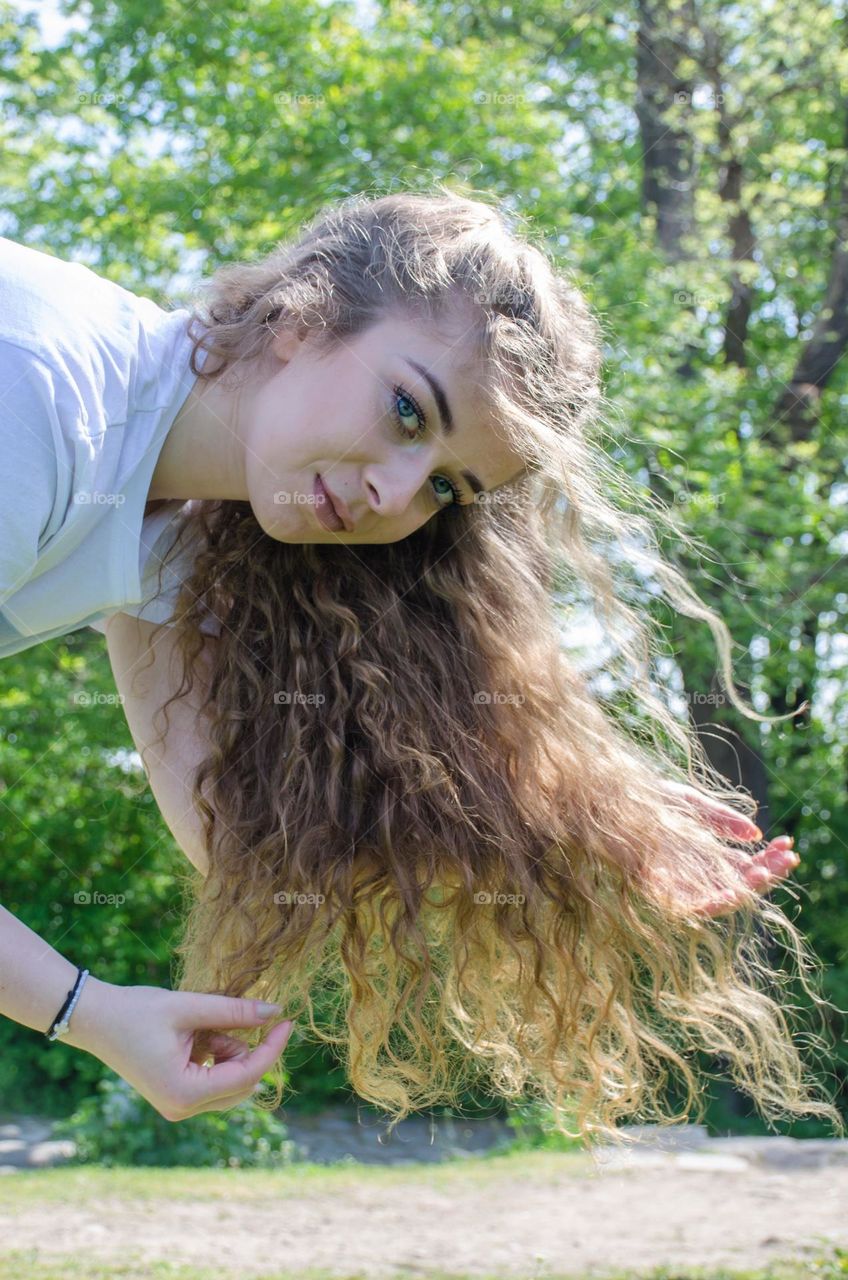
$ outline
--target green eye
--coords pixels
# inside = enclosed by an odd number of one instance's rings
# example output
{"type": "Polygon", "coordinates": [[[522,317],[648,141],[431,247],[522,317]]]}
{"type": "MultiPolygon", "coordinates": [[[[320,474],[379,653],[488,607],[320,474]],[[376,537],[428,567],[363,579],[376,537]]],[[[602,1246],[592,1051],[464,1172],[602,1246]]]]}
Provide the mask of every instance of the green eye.
{"type": "Polygon", "coordinates": [[[406,426],[403,419],[414,419],[411,429],[413,438],[422,432],[426,424],[426,419],[416,403],[400,388],[395,388],[396,406],[398,406],[397,415],[402,427],[406,426]]]}
{"type": "MultiPolygon", "coordinates": [[[[426,417],[414,399],[400,386],[394,386],[393,391],[395,402],[395,414],[401,433],[405,439],[415,439],[422,435],[426,427],[426,417]],[[414,418],[414,424],[409,427],[404,423],[404,418],[414,418]]],[[[434,483],[439,481],[448,486],[447,490],[438,491],[434,490],[439,501],[438,505],[442,507],[461,503],[461,493],[447,477],[435,476],[434,483]],[[451,496],[452,503],[443,503],[440,498],[451,496]]]]}

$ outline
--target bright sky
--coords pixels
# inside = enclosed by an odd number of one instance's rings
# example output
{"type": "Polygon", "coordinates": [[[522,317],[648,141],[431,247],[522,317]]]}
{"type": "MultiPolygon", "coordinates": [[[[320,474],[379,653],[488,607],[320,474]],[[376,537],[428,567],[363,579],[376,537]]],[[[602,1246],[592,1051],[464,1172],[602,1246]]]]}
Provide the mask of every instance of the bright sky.
{"type": "Polygon", "coordinates": [[[15,7],[22,13],[35,13],[39,21],[39,25],[45,45],[51,48],[56,46],[68,30],[75,29],[80,30],[85,28],[86,24],[85,18],[80,14],[71,19],[60,14],[60,0],[13,0],[15,7]]]}
{"type": "MultiPolygon", "coordinates": [[[[84,15],[77,15],[71,19],[61,14],[62,0],[13,0],[13,4],[22,13],[36,13],[45,46],[52,48],[59,44],[67,31],[73,29],[82,30],[88,25],[84,15]]],[[[363,27],[369,27],[376,19],[377,7],[373,0],[354,0],[356,12],[363,27]]]]}

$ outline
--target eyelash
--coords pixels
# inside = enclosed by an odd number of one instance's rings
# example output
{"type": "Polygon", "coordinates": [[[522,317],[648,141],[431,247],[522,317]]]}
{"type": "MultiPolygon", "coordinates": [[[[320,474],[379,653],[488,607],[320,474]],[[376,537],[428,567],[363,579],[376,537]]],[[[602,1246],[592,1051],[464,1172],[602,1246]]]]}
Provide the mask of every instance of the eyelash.
{"type": "MultiPolygon", "coordinates": [[[[398,423],[398,428],[403,438],[408,440],[416,438],[422,434],[426,426],[426,416],[414,399],[402,386],[398,385],[393,388],[395,418],[398,423]],[[406,399],[412,407],[419,420],[419,427],[414,436],[409,436],[401,420],[401,416],[397,411],[397,401],[401,398],[406,399]]],[[[461,505],[461,492],[453,482],[446,476],[441,476],[449,485],[453,498],[453,504],[438,503],[439,509],[452,505],[461,505]]],[[[436,494],[437,499],[442,495],[436,494]]]]}

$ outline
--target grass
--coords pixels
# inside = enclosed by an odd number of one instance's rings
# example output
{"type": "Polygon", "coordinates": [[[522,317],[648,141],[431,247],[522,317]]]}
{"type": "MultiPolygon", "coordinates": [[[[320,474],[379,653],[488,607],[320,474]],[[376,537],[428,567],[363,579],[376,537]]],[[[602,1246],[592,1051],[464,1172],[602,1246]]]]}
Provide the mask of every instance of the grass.
{"type": "MultiPolygon", "coordinates": [[[[76,1256],[46,1262],[38,1259],[30,1252],[0,1256],[0,1280],[140,1280],[220,1280],[221,1269],[201,1269],[166,1263],[137,1265],[130,1262],[104,1265],[85,1261],[76,1256]]],[[[591,1280],[843,1280],[848,1274],[848,1251],[836,1250],[824,1256],[799,1263],[778,1263],[763,1270],[736,1271],[701,1269],[671,1270],[662,1268],[646,1272],[592,1273],[591,1280]]],[[[252,1273],[249,1280],[368,1280],[364,1273],[359,1272],[342,1277],[336,1272],[308,1270],[295,1273],[284,1271],[252,1273]]],[[[503,1275],[472,1276],[441,1272],[429,1272],[426,1280],[505,1280],[503,1275]]],[[[398,1272],[394,1280],[421,1280],[421,1272],[398,1272]]],[[[543,1280],[581,1280],[573,1274],[558,1276],[548,1273],[543,1280]]]]}
{"type": "Polygon", "coordinates": [[[0,1210],[30,1203],[82,1202],[87,1196],[141,1200],[211,1200],[279,1203],[281,1194],[309,1192],[337,1194],[361,1185],[364,1176],[373,1186],[407,1184],[412,1192],[419,1183],[447,1192],[456,1187],[483,1187],[502,1180],[505,1174],[526,1182],[538,1178],[547,1181],[591,1176],[595,1168],[590,1155],[584,1152],[558,1153],[545,1151],[480,1157],[417,1166],[342,1164],[328,1166],[303,1162],[274,1171],[244,1169],[236,1171],[223,1169],[60,1166],[42,1169],[25,1169],[0,1179],[0,1210]]]}

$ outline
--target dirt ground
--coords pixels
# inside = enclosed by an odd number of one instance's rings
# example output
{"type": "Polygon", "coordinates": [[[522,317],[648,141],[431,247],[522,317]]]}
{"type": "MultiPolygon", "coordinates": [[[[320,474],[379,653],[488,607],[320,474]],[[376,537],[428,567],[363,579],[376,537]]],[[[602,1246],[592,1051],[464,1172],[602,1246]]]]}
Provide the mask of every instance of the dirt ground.
{"type": "Polygon", "coordinates": [[[71,1254],[105,1262],[131,1259],[214,1266],[221,1275],[245,1278],[271,1271],[293,1277],[310,1268],[371,1280],[423,1276],[438,1272],[537,1279],[549,1275],[598,1275],[615,1268],[758,1267],[779,1260],[812,1258],[828,1245],[848,1246],[848,1168],[715,1170],[674,1168],[602,1169],[587,1156],[585,1165],[568,1160],[517,1176],[506,1169],[480,1186],[472,1179],[439,1186],[425,1170],[377,1183],[352,1181],[336,1191],[303,1182],[297,1193],[271,1199],[267,1190],[251,1199],[177,1197],[133,1200],[110,1196],[93,1203],[20,1203],[0,1210],[0,1253],[33,1249],[40,1260],[71,1254]]]}

